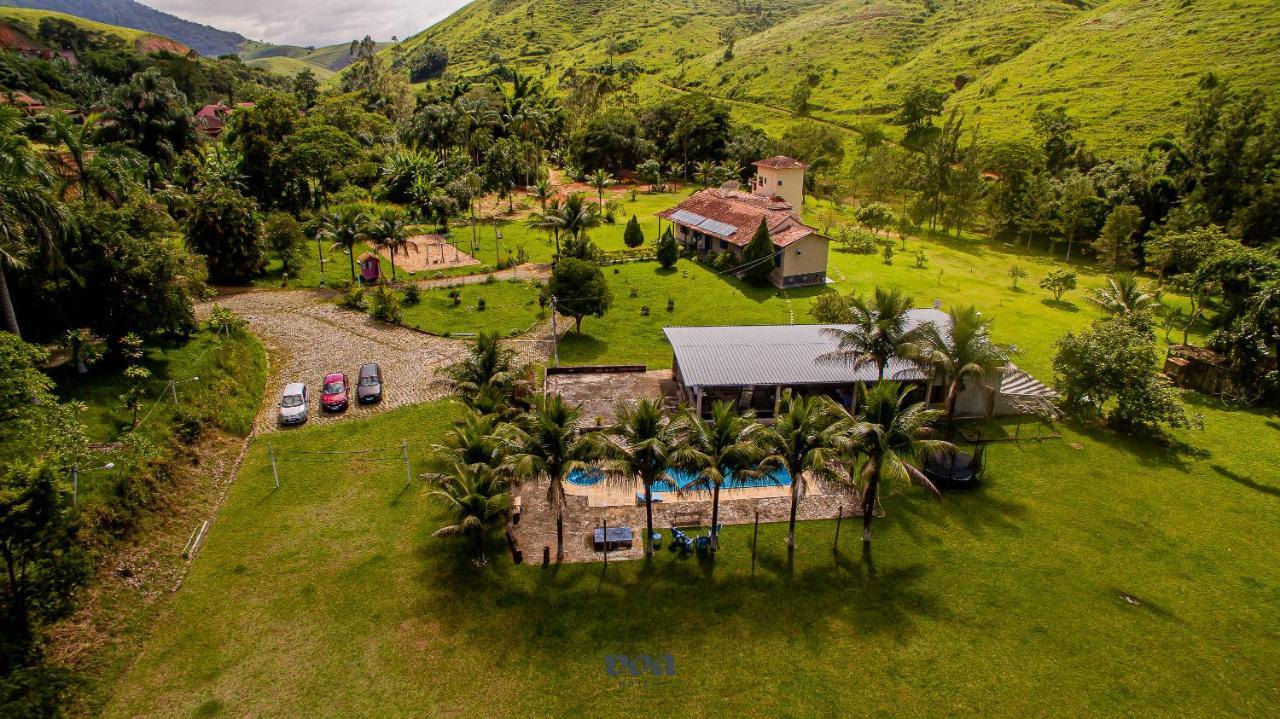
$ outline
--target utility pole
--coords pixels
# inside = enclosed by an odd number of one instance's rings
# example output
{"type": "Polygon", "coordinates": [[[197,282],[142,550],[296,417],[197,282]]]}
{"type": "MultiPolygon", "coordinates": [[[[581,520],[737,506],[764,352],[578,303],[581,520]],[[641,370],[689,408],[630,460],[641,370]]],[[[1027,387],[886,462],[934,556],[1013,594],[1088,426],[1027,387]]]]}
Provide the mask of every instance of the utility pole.
{"type": "Polygon", "coordinates": [[[551,311],[551,320],[553,351],[553,367],[558,367],[558,339],[557,322],[556,318],[557,314],[557,299],[555,295],[552,295],[550,303],[551,311]]]}

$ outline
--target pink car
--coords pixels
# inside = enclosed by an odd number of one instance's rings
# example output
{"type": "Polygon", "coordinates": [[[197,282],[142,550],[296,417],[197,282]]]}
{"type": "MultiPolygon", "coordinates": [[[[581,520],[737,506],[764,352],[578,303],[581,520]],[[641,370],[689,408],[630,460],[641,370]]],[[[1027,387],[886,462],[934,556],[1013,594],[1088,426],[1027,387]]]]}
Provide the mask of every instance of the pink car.
{"type": "Polygon", "coordinates": [[[339,412],[345,410],[349,403],[349,386],[346,375],[342,373],[333,373],[325,376],[322,389],[321,404],[324,410],[331,412],[339,412]]]}

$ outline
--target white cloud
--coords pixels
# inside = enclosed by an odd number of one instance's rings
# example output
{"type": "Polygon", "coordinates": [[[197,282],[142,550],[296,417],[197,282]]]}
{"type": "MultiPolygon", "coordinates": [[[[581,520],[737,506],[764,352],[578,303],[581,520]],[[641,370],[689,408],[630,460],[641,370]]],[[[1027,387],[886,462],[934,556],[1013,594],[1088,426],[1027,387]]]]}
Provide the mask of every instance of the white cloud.
{"type": "Polygon", "coordinates": [[[383,0],[374,4],[352,0],[191,0],[142,0],[148,5],[189,20],[240,33],[248,38],[282,44],[317,46],[345,42],[368,34],[378,40],[388,40],[393,36],[404,38],[425,28],[466,4],[468,0],[383,0]]]}

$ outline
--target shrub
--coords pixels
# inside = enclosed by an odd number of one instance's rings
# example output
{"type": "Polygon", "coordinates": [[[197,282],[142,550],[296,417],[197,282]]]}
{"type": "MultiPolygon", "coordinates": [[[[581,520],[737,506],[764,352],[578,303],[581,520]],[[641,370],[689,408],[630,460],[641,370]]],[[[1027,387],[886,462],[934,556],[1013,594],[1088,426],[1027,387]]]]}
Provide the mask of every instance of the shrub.
{"type": "Polygon", "coordinates": [[[1060,301],[1063,294],[1068,291],[1076,289],[1077,283],[1077,276],[1074,271],[1064,268],[1060,268],[1052,271],[1040,281],[1039,286],[1053,294],[1055,301],[1060,301]]]}
{"type": "Polygon", "coordinates": [[[843,229],[837,242],[844,251],[856,254],[874,254],[880,246],[882,239],[872,232],[858,229],[853,230],[843,229]]]}
{"type": "Polygon", "coordinates": [[[675,302],[674,298],[668,298],[667,305],[667,312],[675,312],[675,302]]]}
{"type": "Polygon", "coordinates": [[[482,312],[486,310],[487,304],[485,298],[481,297],[477,301],[477,305],[476,310],[482,312]]]}
{"type": "Polygon", "coordinates": [[[882,257],[884,264],[892,266],[894,254],[894,246],[890,243],[883,244],[882,257]]]}
{"type": "Polygon", "coordinates": [[[402,303],[406,306],[411,306],[419,304],[421,300],[419,287],[416,284],[410,283],[403,289],[402,303]]]}
{"type": "Polygon", "coordinates": [[[379,284],[373,292],[369,308],[371,316],[378,320],[394,324],[400,324],[403,316],[403,311],[400,303],[396,301],[394,294],[383,285],[379,284]]]}
{"type": "Polygon", "coordinates": [[[918,248],[915,252],[915,266],[922,269],[926,267],[928,259],[924,250],[918,248]]]}
{"type": "Polygon", "coordinates": [[[669,226],[658,241],[656,249],[656,256],[661,266],[665,269],[669,269],[675,265],[679,257],[679,247],[674,237],[672,230],[669,226]]]}
{"type": "Polygon", "coordinates": [[[345,289],[341,297],[340,304],[346,308],[358,311],[363,311],[366,307],[366,301],[363,287],[357,284],[352,284],[345,289]]]}

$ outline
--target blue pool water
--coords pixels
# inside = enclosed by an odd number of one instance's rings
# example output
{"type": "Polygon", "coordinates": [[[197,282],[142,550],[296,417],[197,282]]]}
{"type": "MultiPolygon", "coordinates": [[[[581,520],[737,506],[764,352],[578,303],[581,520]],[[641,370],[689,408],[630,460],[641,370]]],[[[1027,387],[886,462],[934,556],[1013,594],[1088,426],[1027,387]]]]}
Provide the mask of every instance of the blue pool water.
{"type": "MultiPolygon", "coordinates": [[[[729,489],[774,486],[789,486],[792,482],[789,474],[784,468],[777,468],[760,477],[745,476],[739,477],[730,473],[726,478],[722,488],[729,489]]],[[[672,492],[685,488],[694,483],[697,477],[695,473],[678,470],[667,470],[665,478],[654,483],[653,492],[672,492]]],[[[569,483],[580,486],[589,486],[604,480],[604,473],[597,471],[588,472],[575,471],[566,478],[569,483]]]]}

